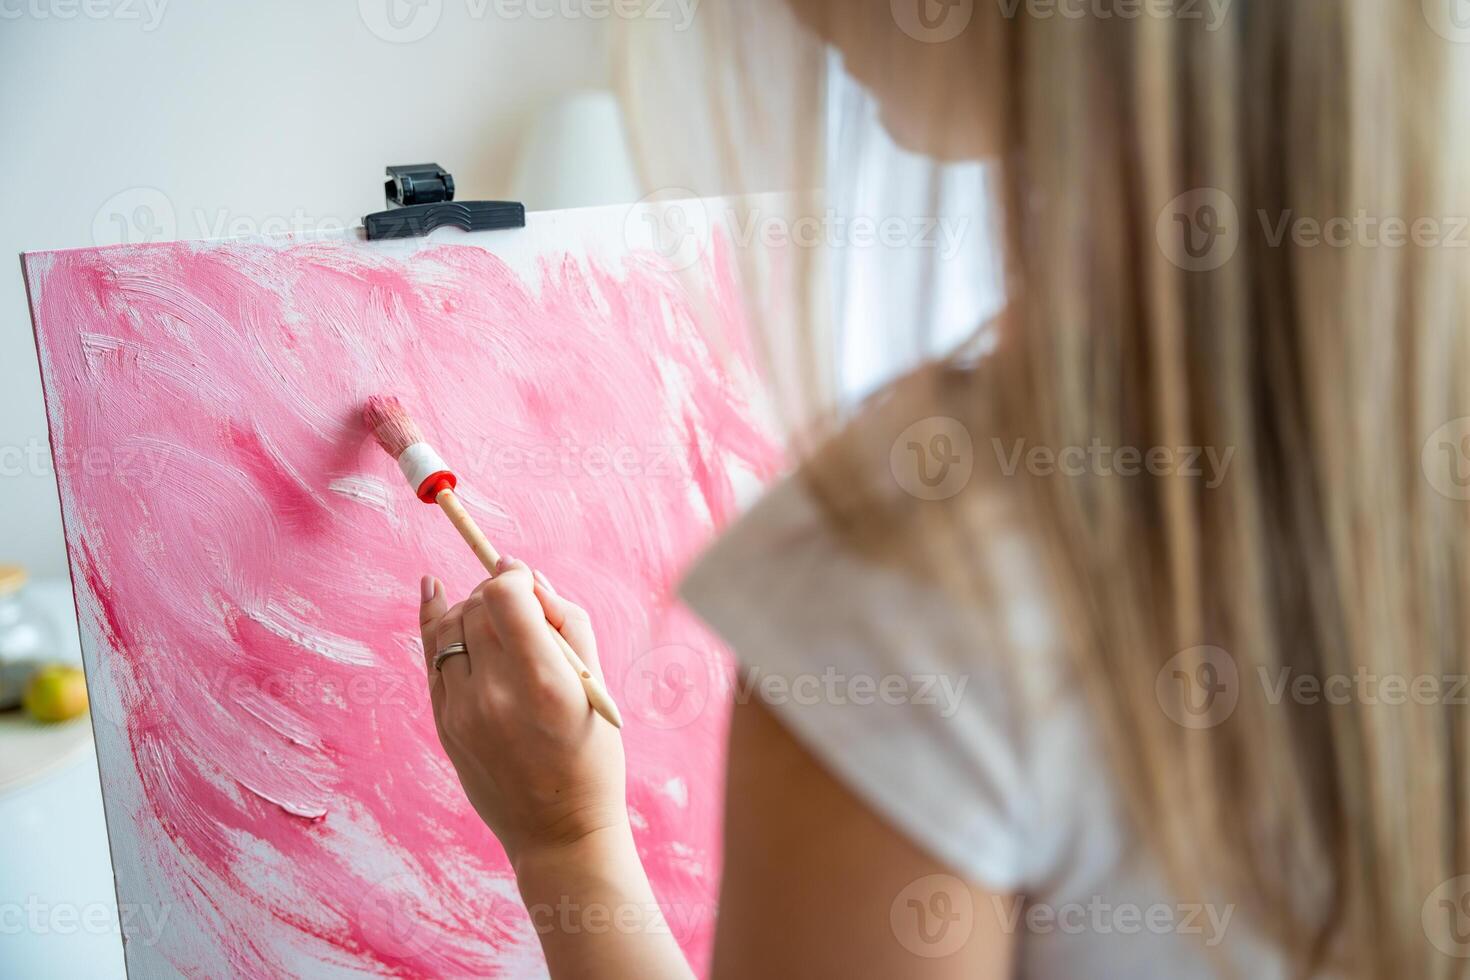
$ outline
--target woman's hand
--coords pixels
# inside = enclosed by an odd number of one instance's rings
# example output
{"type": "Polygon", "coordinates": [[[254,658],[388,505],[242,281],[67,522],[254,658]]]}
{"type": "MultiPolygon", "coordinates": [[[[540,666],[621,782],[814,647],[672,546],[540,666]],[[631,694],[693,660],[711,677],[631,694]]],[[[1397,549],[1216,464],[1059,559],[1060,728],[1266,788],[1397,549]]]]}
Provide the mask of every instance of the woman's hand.
{"type": "Polygon", "coordinates": [[[557,595],[545,577],[506,557],[492,578],[480,584],[465,601],[448,607],[441,583],[429,575],[423,579],[420,619],[431,699],[438,735],[474,808],[504,846],[553,977],[689,979],[693,976],[663,917],[636,850],[626,810],[624,754],[619,731],[592,711],[579,678],[549,634],[547,623],[558,630],[600,680],[602,675],[590,622],[584,611],[557,595]],[[443,659],[439,672],[432,665],[437,652],[461,642],[468,652],[443,659]]]}
{"type": "Polygon", "coordinates": [[[481,583],[464,601],[448,607],[442,583],[430,575],[423,578],[420,619],[431,700],[438,735],[472,805],[499,840],[518,873],[524,863],[597,836],[626,837],[625,762],[619,731],[591,711],[580,681],[549,634],[547,623],[558,629],[598,678],[602,678],[592,627],[585,611],[556,594],[545,577],[516,560],[503,557],[494,577],[481,583]],[[463,643],[469,653],[446,658],[437,672],[432,665],[436,653],[453,643],[463,643]]]}

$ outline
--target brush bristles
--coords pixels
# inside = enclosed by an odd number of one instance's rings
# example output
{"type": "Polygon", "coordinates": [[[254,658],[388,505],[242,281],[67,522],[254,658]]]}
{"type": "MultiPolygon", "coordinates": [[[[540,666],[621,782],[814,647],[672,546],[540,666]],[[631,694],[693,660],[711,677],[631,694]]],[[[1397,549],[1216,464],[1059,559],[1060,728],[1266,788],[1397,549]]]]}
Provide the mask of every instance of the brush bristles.
{"type": "Polygon", "coordinates": [[[396,396],[370,396],[363,411],[364,423],[384,451],[396,460],[411,444],[423,441],[422,434],[396,396]]]}

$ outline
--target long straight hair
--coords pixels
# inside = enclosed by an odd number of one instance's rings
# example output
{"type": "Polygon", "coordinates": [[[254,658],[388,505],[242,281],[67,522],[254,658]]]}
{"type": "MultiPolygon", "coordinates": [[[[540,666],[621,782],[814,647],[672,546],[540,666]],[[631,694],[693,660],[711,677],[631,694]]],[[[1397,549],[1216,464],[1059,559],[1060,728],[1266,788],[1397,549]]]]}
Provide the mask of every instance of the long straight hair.
{"type": "MultiPolygon", "coordinates": [[[[1469,217],[1465,116],[1467,43],[1429,0],[1233,0],[1211,24],[1195,2],[1098,0],[1047,17],[1026,2],[957,4],[971,19],[953,38],[917,37],[887,0],[782,4],[706,2],[699,37],[630,41],[620,68],[640,146],[667,146],[670,129],[648,123],[654,48],[690,55],[708,100],[692,118],[710,134],[707,177],[684,169],[679,183],[709,194],[805,186],[827,118],[820,85],[823,40],[880,65],[874,85],[903,89],[909,130],[938,134],[977,116],[987,120],[995,239],[1000,243],[1007,306],[988,330],[994,349],[937,359],[896,382],[854,418],[831,410],[829,355],[808,344],[799,390],[826,400],[801,416],[800,433],[825,432],[803,469],[835,527],[856,549],[931,577],[981,606],[1002,602],[1004,589],[976,570],[997,492],[1013,500],[1039,550],[1070,664],[1106,737],[1131,818],[1183,893],[1231,897],[1299,975],[1450,977],[1470,950],[1430,920],[1470,890],[1470,812],[1470,714],[1459,682],[1470,675],[1470,489],[1457,467],[1470,464],[1469,217]],[[982,450],[996,439],[1060,452],[1074,447],[1213,452],[1230,464],[1209,484],[1180,466],[993,472],[980,466],[962,491],[937,502],[898,491],[888,461],[893,435],[923,417],[956,419],[982,450]],[[1192,680],[1214,701],[1202,717],[1180,717],[1192,680]],[[792,173],[772,176],[772,159],[792,163],[792,173]]],[[[791,309],[780,329],[825,342],[820,258],[797,255],[804,271],[783,301],[753,300],[756,310],[791,309]]]]}

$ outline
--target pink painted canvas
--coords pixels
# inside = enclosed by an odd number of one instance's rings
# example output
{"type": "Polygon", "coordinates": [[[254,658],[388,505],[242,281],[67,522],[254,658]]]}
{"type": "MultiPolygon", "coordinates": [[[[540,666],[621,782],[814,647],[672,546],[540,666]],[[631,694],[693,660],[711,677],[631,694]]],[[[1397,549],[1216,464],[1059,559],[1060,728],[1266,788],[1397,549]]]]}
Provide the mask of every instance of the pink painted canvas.
{"type": "Polygon", "coordinates": [[[682,569],[780,462],[759,408],[728,242],[711,232],[692,265],[676,267],[623,208],[532,215],[527,229],[389,243],[339,239],[150,244],[36,253],[25,258],[93,710],[129,969],[133,976],[278,977],[283,975],[469,977],[545,975],[537,937],[498,845],[467,804],[434,734],[416,625],[417,579],[431,571],[463,595],[483,574],[437,509],[418,502],[359,422],[368,394],[397,393],[460,475],[464,502],[499,547],[536,565],[594,617],[610,689],[625,713],[632,820],[668,926],[701,972],[710,947],[716,890],[728,657],[672,596],[682,569]]]}

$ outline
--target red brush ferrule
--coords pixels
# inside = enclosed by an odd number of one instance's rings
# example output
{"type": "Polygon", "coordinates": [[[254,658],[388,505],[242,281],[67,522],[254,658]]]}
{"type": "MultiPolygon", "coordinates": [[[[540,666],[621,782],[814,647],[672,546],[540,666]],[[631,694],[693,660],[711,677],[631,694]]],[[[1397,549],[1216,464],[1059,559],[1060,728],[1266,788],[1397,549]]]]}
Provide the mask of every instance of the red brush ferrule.
{"type": "Polygon", "coordinates": [[[421,441],[405,447],[396,460],[402,473],[419,498],[426,503],[434,503],[438,493],[445,489],[454,489],[457,480],[444,459],[427,444],[421,441]]]}
{"type": "Polygon", "coordinates": [[[436,503],[438,494],[445,490],[453,490],[457,485],[457,479],[451,471],[442,470],[431,474],[421,482],[416,492],[419,499],[428,504],[436,503]]]}

